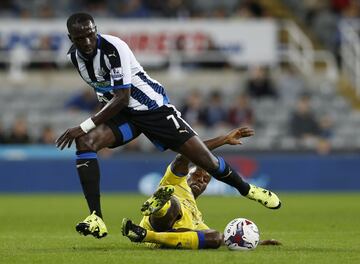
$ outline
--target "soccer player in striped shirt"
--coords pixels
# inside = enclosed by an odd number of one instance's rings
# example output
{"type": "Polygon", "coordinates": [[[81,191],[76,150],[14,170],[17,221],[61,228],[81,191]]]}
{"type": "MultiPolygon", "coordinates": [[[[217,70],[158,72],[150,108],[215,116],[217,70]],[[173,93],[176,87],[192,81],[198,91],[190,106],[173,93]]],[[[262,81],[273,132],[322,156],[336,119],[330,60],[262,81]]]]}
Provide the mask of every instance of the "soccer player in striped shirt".
{"type": "Polygon", "coordinates": [[[202,168],[215,178],[237,189],[240,194],[250,199],[258,201],[267,207],[273,209],[281,208],[280,200],[272,204],[272,192],[247,184],[231,167],[222,157],[212,154],[196,133],[181,116],[179,112],[170,102],[163,86],[145,72],[126,43],[117,37],[98,33],[94,20],[91,15],[84,13],[75,13],[68,18],[67,23],[69,37],[73,44],[68,53],[70,59],[84,81],[92,87],[103,107],[99,112],[87,119],[78,126],[68,129],[57,139],[56,144],[61,150],[72,145],[75,140],[76,147],[76,165],[85,197],[92,214],[76,226],[77,231],[84,235],[90,234],[98,238],[106,236],[107,230],[102,218],[102,213],[100,203],[100,172],[97,160],[97,151],[108,147],[113,148],[126,144],[143,133],[160,150],[170,149],[185,156],[193,163],[202,168]]]}

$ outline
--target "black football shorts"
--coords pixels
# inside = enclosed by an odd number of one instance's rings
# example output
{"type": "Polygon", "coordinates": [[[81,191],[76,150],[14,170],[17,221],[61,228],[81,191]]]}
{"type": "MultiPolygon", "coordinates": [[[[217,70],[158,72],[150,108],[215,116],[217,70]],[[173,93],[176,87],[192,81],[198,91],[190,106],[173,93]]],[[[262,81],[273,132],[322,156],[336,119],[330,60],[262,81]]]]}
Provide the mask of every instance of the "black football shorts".
{"type": "Polygon", "coordinates": [[[169,148],[173,150],[177,150],[182,145],[190,138],[197,134],[186,121],[182,118],[180,112],[172,105],[168,104],[154,110],[138,111],[125,109],[107,122],[106,123],[112,130],[117,139],[115,147],[123,145],[132,140],[142,133],[159,149],[163,151],[169,148]]]}

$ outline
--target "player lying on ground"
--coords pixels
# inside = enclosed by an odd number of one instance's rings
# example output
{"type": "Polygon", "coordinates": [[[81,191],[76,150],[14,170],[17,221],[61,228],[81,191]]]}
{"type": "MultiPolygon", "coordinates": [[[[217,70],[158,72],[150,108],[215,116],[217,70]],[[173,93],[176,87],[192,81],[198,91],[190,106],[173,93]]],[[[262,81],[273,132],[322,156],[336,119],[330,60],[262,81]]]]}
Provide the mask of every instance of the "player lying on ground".
{"type": "Polygon", "coordinates": [[[163,86],[147,74],[139,63],[126,43],[119,38],[111,35],[98,34],[94,19],[89,14],[77,13],[70,16],[67,21],[69,37],[73,44],[68,53],[69,58],[84,81],[92,87],[103,107],[100,111],[77,126],[66,130],[56,141],[57,148],[63,149],[76,143],[76,166],[82,187],[91,215],[76,226],[76,230],[83,235],[91,234],[99,239],[107,235],[107,229],[102,220],[102,215],[100,199],[100,172],[96,154],[101,149],[109,147],[114,148],[126,144],[142,134],[144,135],[162,150],[170,149],[181,154],[186,157],[194,164],[202,168],[215,178],[237,189],[241,195],[258,201],[268,208],[277,209],[281,206],[280,200],[272,204],[270,192],[263,192],[245,182],[231,166],[220,156],[216,156],[206,147],[193,129],[182,119],[181,115],[170,102],[163,86]]]}
{"type": "MultiPolygon", "coordinates": [[[[189,170],[189,160],[182,155],[178,155],[174,161],[169,165],[159,185],[158,189],[143,205],[141,209],[144,216],[139,225],[134,224],[131,220],[124,218],[122,225],[122,234],[134,242],[146,242],[165,247],[176,248],[198,249],[203,248],[218,248],[223,242],[223,234],[215,230],[209,228],[204,222],[195,200],[203,193],[211,179],[210,175],[204,170],[199,167],[194,167],[189,170]]],[[[253,130],[248,128],[239,128],[232,131],[225,136],[221,136],[204,142],[209,149],[214,149],[226,144],[233,145],[241,144],[240,138],[253,135],[253,130]]],[[[271,193],[268,203],[276,204],[280,202],[277,195],[261,188],[254,187],[263,192],[271,193]]],[[[266,240],[259,243],[264,245],[273,244],[279,244],[279,242],[272,240],[266,240]]]]}

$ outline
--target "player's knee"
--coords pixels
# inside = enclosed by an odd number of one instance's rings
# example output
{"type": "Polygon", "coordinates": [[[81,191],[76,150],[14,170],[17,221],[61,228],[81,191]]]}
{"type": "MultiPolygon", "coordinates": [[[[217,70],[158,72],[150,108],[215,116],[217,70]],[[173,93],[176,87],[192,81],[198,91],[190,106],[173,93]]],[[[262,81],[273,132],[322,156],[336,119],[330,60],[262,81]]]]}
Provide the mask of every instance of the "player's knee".
{"type": "Polygon", "coordinates": [[[173,197],[171,197],[171,203],[170,208],[169,208],[164,216],[159,217],[152,215],[150,217],[150,222],[154,230],[158,232],[162,232],[166,231],[171,230],[174,224],[181,216],[180,211],[181,213],[181,208],[180,203],[177,198],[173,197]]]}
{"type": "Polygon", "coordinates": [[[87,134],[80,137],[76,138],[75,143],[76,141],[76,147],[78,151],[98,151],[96,146],[97,145],[93,143],[96,142],[88,135],[87,134]]]}
{"type": "Polygon", "coordinates": [[[205,233],[205,248],[210,248],[215,249],[219,248],[222,244],[223,240],[223,234],[217,231],[210,231],[212,232],[205,233]]]}

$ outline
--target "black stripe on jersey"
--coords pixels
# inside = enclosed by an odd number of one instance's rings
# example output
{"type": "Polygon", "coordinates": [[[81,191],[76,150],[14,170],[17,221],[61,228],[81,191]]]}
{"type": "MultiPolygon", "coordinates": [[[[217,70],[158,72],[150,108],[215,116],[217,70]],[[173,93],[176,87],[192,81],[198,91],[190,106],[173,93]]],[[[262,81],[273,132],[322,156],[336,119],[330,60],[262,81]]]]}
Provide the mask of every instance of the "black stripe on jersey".
{"type": "Polygon", "coordinates": [[[103,51],[101,49],[100,52],[100,65],[101,69],[102,69],[107,73],[102,77],[106,80],[109,80],[110,78],[109,70],[105,62],[104,56],[105,56],[103,51]]]}
{"type": "Polygon", "coordinates": [[[94,60],[87,60],[89,61],[84,61],[85,63],[86,69],[88,73],[89,77],[90,78],[92,82],[97,82],[97,79],[94,72],[93,61],[94,60]]]}
{"type": "Polygon", "coordinates": [[[169,103],[169,100],[166,94],[164,87],[163,87],[159,84],[154,82],[147,78],[145,74],[143,72],[139,72],[135,75],[139,76],[140,79],[146,83],[157,93],[162,95],[164,99],[164,103],[166,104],[169,103]]]}
{"type": "Polygon", "coordinates": [[[108,58],[111,66],[111,68],[116,68],[121,67],[121,59],[118,51],[114,45],[105,39],[100,36],[101,37],[100,44],[100,50],[103,50],[105,54],[108,58]]]}
{"type": "Polygon", "coordinates": [[[76,68],[79,72],[79,70],[78,63],[76,57],[76,53],[75,51],[70,53],[71,60],[73,64],[76,68]]]}
{"type": "MultiPolygon", "coordinates": [[[[101,37],[100,42],[100,50],[103,50],[105,55],[106,55],[110,63],[110,70],[112,69],[121,67],[121,60],[120,55],[115,45],[114,45],[104,38],[101,37]]],[[[119,80],[114,80],[113,85],[116,86],[120,86],[124,84],[123,81],[123,79],[119,80]]]]}
{"type": "Polygon", "coordinates": [[[69,54],[76,51],[76,48],[74,44],[72,44],[72,45],[69,49],[67,53],[68,54],[69,54]]]}
{"type": "Polygon", "coordinates": [[[133,85],[131,85],[131,90],[130,94],[132,98],[133,98],[143,105],[145,105],[151,110],[155,109],[159,107],[155,100],[153,100],[150,98],[142,91],[133,85]]]}

